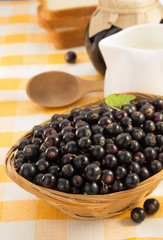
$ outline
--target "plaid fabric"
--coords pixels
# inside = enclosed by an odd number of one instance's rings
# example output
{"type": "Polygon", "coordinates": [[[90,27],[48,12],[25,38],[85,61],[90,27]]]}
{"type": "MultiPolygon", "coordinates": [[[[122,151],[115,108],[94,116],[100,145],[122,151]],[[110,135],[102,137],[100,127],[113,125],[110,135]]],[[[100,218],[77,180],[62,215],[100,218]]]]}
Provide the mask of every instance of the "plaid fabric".
{"type": "MultiPolygon", "coordinates": [[[[70,108],[80,105],[92,102],[102,97],[101,93],[86,95],[79,101],[68,107],[57,109],[44,108],[30,101],[26,94],[25,89],[28,79],[38,73],[50,70],[58,70],[65,71],[89,80],[100,80],[101,76],[96,72],[89,60],[84,47],[72,49],[77,53],[78,59],[76,64],[69,64],[65,62],[64,57],[67,50],[59,50],[54,49],[53,45],[46,32],[38,26],[36,13],[37,3],[34,1],[20,2],[0,2],[0,239],[5,240],[80,240],[130,240],[157,240],[163,239],[163,181],[151,195],[157,198],[160,202],[160,210],[154,215],[146,219],[143,223],[136,225],[130,219],[130,210],[123,214],[109,219],[93,221],[82,221],[69,218],[29,193],[22,189],[14,183],[6,176],[3,165],[6,153],[12,144],[24,133],[35,125],[49,119],[52,114],[64,112],[70,108]]],[[[140,207],[144,203],[140,203],[140,207]]]]}

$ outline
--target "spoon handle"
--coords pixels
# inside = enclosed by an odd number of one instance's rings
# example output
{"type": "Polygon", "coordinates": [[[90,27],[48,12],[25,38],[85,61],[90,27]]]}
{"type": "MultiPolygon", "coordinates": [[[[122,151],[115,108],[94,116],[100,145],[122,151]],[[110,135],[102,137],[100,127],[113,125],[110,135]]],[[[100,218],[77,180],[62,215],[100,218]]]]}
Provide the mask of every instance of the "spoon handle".
{"type": "Polygon", "coordinates": [[[92,80],[94,81],[90,80],[83,80],[83,78],[80,82],[80,88],[83,94],[91,92],[102,91],[104,90],[104,81],[102,80],[92,80]]]}

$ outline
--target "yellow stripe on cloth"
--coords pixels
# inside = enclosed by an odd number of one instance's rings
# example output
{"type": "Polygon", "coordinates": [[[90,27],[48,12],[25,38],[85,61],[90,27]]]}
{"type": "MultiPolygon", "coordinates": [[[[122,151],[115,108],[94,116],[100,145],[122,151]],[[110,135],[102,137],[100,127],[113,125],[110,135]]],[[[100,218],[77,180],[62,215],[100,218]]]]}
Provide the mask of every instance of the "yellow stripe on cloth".
{"type": "Polygon", "coordinates": [[[51,38],[50,40],[48,33],[38,33],[34,34],[17,34],[2,36],[0,36],[0,44],[5,44],[20,43],[24,42],[29,43],[48,43],[53,42],[51,38]]]}
{"type": "MultiPolygon", "coordinates": [[[[1,57],[0,65],[3,66],[18,65],[22,65],[22,64],[26,65],[30,65],[55,64],[65,64],[67,63],[65,59],[65,53],[59,53],[57,54],[51,54],[47,55],[41,54],[33,55],[27,55],[21,56],[23,55],[13,56],[5,56],[1,57]]],[[[85,63],[90,61],[86,52],[80,53],[78,53],[77,63],[85,63]]]]}
{"type": "Polygon", "coordinates": [[[67,220],[67,216],[66,216],[61,213],[56,209],[44,202],[40,200],[24,200],[20,201],[9,201],[3,202],[3,209],[1,213],[0,211],[0,221],[6,222],[19,221],[26,221],[44,219],[67,220]]]}

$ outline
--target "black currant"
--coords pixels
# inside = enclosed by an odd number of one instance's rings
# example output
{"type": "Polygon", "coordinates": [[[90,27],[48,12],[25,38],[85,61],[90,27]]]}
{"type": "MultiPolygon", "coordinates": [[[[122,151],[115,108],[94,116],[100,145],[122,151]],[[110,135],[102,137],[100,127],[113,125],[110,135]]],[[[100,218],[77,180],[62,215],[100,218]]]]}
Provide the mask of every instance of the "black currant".
{"type": "Polygon", "coordinates": [[[134,208],[131,212],[131,219],[136,223],[140,223],[140,222],[144,221],[145,217],[145,212],[143,208],[137,207],[138,208],[134,208]]]}
{"type": "Polygon", "coordinates": [[[34,165],[31,163],[25,163],[21,166],[20,171],[20,175],[30,181],[33,179],[36,173],[36,169],[34,165]]]}
{"type": "Polygon", "coordinates": [[[90,152],[92,159],[98,160],[102,159],[105,155],[105,151],[103,147],[99,145],[94,145],[91,150],[90,152]]]}
{"type": "Polygon", "coordinates": [[[125,184],[127,188],[134,188],[138,185],[140,181],[139,176],[135,173],[131,173],[127,174],[125,181],[125,184]]]}
{"type": "Polygon", "coordinates": [[[151,215],[152,214],[156,213],[158,210],[160,206],[160,205],[157,199],[151,198],[149,199],[148,199],[145,201],[143,206],[146,213],[151,215]]]}
{"type": "Polygon", "coordinates": [[[88,181],[92,181],[93,182],[100,178],[101,174],[101,171],[100,166],[99,168],[96,164],[92,163],[92,164],[87,165],[85,168],[84,172],[85,176],[88,181]]]}

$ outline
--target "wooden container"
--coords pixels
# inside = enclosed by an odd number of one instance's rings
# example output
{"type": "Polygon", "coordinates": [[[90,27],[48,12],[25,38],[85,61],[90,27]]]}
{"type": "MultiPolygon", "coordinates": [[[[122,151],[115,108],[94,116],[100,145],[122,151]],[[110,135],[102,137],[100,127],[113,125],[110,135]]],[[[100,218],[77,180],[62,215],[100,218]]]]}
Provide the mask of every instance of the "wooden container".
{"type": "MultiPolygon", "coordinates": [[[[93,195],[71,194],[65,193],[35,185],[19,175],[14,168],[14,153],[17,149],[17,145],[20,140],[24,138],[30,138],[32,133],[28,132],[11,147],[6,156],[5,163],[5,169],[8,176],[16,183],[23,188],[54,207],[64,214],[79,219],[84,219],[88,220],[101,219],[111,217],[122,213],[129,209],[134,207],[148,195],[156,188],[163,178],[163,170],[144,181],[139,184],[136,188],[119,192],[103,195],[93,195]]],[[[141,94],[135,93],[131,93],[137,97],[136,101],[141,98],[145,98],[149,100],[157,96],[151,95],[141,94]]],[[[92,104],[91,105],[95,108],[101,103],[103,102],[103,99],[92,104]]],[[[50,121],[45,121],[42,125],[50,121]]]]}

